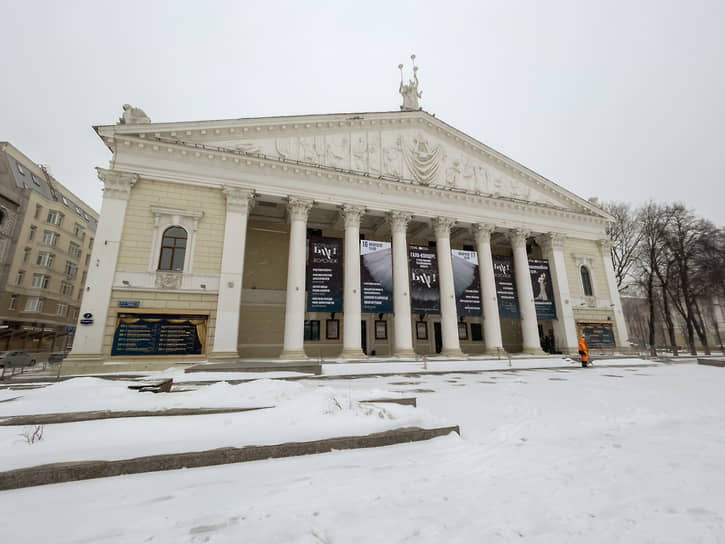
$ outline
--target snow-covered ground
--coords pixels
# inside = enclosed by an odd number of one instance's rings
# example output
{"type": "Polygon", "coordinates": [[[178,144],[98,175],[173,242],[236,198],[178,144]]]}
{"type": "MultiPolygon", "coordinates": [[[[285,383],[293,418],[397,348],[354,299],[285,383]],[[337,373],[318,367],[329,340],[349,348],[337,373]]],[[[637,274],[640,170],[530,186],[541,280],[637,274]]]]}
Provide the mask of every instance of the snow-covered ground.
{"type": "MultiPolygon", "coordinates": [[[[253,386],[265,394],[253,398],[243,386],[218,385],[188,395],[205,395],[205,405],[238,389],[237,403],[262,401],[268,392],[282,407],[286,398],[300,411],[297,425],[307,424],[305,432],[326,427],[325,420],[341,417],[356,426],[384,416],[357,413],[356,408],[328,412],[323,398],[347,399],[348,408],[372,392],[419,397],[419,416],[411,416],[404,406],[392,418],[418,417],[423,423],[460,424],[462,436],[451,435],[428,442],[222,466],[103,479],[0,492],[0,542],[164,542],[281,542],[304,543],[406,542],[426,543],[455,542],[725,542],[725,399],[725,369],[687,364],[643,367],[550,369],[469,374],[308,381],[283,385],[266,381],[253,386]],[[207,395],[217,387],[215,398],[207,395]]],[[[171,418],[198,422],[185,430],[192,436],[230,417],[226,415],[171,418]]],[[[36,406],[47,412],[56,401],[41,400],[45,390],[1,392],[3,396],[38,394],[36,406]]],[[[231,438],[244,427],[243,418],[261,411],[243,414],[229,426],[231,438]]],[[[153,440],[142,428],[149,421],[142,418],[133,422],[139,436],[153,440]]],[[[20,399],[0,404],[0,414],[6,415],[20,399]]],[[[98,426],[112,428],[116,421],[98,422],[98,426]]],[[[21,444],[26,453],[40,446],[21,444]]],[[[151,395],[148,402],[157,403],[162,395],[151,395]]],[[[246,427],[268,425],[262,419],[246,427]]],[[[2,442],[0,455],[6,455],[7,443],[2,442]]],[[[53,442],[53,431],[42,442],[53,442]]]]}

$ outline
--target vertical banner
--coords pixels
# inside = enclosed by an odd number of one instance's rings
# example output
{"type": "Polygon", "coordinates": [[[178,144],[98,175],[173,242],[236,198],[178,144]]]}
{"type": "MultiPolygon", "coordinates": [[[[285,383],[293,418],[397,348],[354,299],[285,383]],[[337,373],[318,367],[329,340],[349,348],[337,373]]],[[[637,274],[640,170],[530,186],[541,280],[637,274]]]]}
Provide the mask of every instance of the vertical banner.
{"type": "Polygon", "coordinates": [[[452,250],[452,256],[454,283],[456,299],[457,312],[458,316],[471,316],[478,317],[482,316],[481,292],[480,291],[479,268],[477,252],[473,251],[452,250]]]}
{"type": "Polygon", "coordinates": [[[411,293],[411,312],[415,314],[440,314],[440,296],[436,249],[424,246],[412,246],[408,246],[411,293]]]}
{"type": "Polygon", "coordinates": [[[554,301],[552,281],[549,266],[548,260],[529,259],[528,263],[530,271],[531,279],[536,310],[537,319],[556,319],[556,311],[554,301]]]}
{"type": "Polygon", "coordinates": [[[499,312],[500,318],[509,318],[520,319],[520,314],[513,270],[513,258],[510,256],[494,256],[493,261],[494,273],[499,312]]]}
{"type": "Polygon", "coordinates": [[[342,239],[332,238],[309,238],[307,270],[307,312],[342,312],[343,300],[342,239]]]}
{"type": "Polygon", "coordinates": [[[361,268],[361,312],[366,313],[393,313],[393,270],[391,246],[391,242],[384,242],[368,240],[360,240],[361,268]]]}

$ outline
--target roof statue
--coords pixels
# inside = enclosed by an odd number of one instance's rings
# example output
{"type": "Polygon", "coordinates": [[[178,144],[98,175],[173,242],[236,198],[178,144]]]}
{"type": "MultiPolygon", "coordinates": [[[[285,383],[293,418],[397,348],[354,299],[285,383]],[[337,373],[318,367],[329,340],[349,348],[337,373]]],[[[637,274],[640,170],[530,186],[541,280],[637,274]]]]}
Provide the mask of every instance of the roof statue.
{"type": "Polygon", "coordinates": [[[422,95],[422,91],[418,91],[419,82],[417,76],[418,67],[414,65],[416,56],[414,54],[410,57],[413,63],[413,79],[409,80],[409,84],[404,84],[403,77],[403,64],[399,64],[398,68],[400,69],[401,75],[401,80],[399,90],[400,93],[403,97],[403,105],[399,106],[402,111],[415,111],[423,109],[419,105],[418,100],[422,95]]]}
{"type": "Polygon", "coordinates": [[[151,123],[151,120],[148,116],[142,109],[134,107],[129,104],[123,104],[123,113],[119,120],[119,124],[142,124],[151,123]]]}

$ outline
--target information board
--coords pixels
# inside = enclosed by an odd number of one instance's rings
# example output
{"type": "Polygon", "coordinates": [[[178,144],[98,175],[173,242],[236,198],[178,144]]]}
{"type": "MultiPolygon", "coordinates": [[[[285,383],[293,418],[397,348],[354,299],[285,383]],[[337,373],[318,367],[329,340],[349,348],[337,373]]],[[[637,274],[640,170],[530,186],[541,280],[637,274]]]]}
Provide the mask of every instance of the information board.
{"type": "Polygon", "coordinates": [[[342,240],[337,238],[319,238],[309,238],[309,252],[307,264],[307,312],[343,312],[343,291],[342,240]]]}
{"type": "Polygon", "coordinates": [[[371,240],[360,240],[361,268],[361,311],[365,313],[393,313],[393,283],[391,243],[371,240]]]}
{"type": "Polygon", "coordinates": [[[455,292],[456,296],[457,316],[471,316],[478,317],[482,316],[482,310],[479,271],[478,254],[474,251],[452,250],[452,260],[455,292]]]}
{"type": "Polygon", "coordinates": [[[615,348],[616,346],[613,329],[613,324],[610,322],[575,322],[580,336],[585,336],[588,349],[596,348],[600,349],[605,348],[615,348]]]}
{"type": "Polygon", "coordinates": [[[182,355],[201,354],[203,344],[198,332],[206,330],[207,316],[133,314],[120,314],[114,336],[111,355],[115,356],[166,355],[182,355]]]}

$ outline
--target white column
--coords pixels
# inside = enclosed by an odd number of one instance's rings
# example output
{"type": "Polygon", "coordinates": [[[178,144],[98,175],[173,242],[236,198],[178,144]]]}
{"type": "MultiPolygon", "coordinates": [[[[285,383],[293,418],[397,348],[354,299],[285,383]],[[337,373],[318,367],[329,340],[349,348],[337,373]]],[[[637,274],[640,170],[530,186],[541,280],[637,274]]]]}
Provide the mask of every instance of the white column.
{"type": "Polygon", "coordinates": [[[343,312],[343,347],[342,358],[359,359],[366,357],[362,350],[361,329],[360,256],[360,220],[365,208],[344,205],[342,212],[345,224],[344,251],[344,289],[343,312]]]}
{"type": "Polygon", "coordinates": [[[436,249],[438,265],[441,315],[442,350],[441,355],[449,357],[466,357],[460,348],[458,333],[457,313],[450,241],[450,229],[455,224],[455,220],[438,216],[434,222],[434,230],[436,238],[436,249]]]}
{"type": "Polygon", "coordinates": [[[248,215],[253,203],[253,192],[238,188],[224,187],[223,191],[226,196],[226,214],[224,240],[218,296],[213,352],[209,354],[209,359],[232,358],[238,358],[238,339],[247,225],[248,215]]]}
{"type": "Polygon", "coordinates": [[[80,318],[90,314],[93,322],[86,325],[78,324],[71,353],[64,363],[64,369],[68,368],[67,362],[78,361],[101,361],[106,358],[102,351],[105,328],[108,315],[113,282],[115,274],[126,209],[131,190],[139,176],[135,174],[97,168],[98,176],[104,184],[102,208],[90,264],[86,286],[80,309],[80,318]]]}
{"type": "Polygon", "coordinates": [[[391,212],[389,216],[392,235],[393,281],[394,325],[393,352],[396,357],[415,357],[412,341],[411,310],[410,305],[410,287],[406,233],[410,216],[400,212],[391,212]]]}
{"type": "Polygon", "coordinates": [[[521,325],[523,340],[523,352],[529,354],[543,354],[540,343],[537,320],[526,247],[526,241],[529,233],[518,228],[510,232],[510,239],[512,244],[516,285],[521,321],[521,325]]]}
{"type": "Polygon", "coordinates": [[[290,229],[285,318],[284,345],[280,358],[285,359],[306,359],[304,348],[305,283],[306,259],[306,229],[308,213],[312,205],[311,201],[289,198],[288,209],[290,224],[290,229]]]}
{"type": "Polygon", "coordinates": [[[566,236],[558,233],[550,233],[539,238],[540,245],[548,261],[551,275],[557,319],[553,320],[556,348],[564,354],[570,355],[578,353],[578,341],[566,270],[566,266],[563,248],[566,236]]]}
{"type": "Polygon", "coordinates": [[[473,227],[478,254],[481,295],[483,305],[484,327],[484,337],[487,354],[499,354],[504,352],[502,340],[500,318],[499,314],[492,254],[490,240],[494,227],[490,225],[477,224],[473,227]]]}
{"type": "Polygon", "coordinates": [[[612,309],[617,330],[617,346],[621,348],[629,348],[626,321],[624,317],[620,298],[618,290],[611,256],[611,241],[607,239],[600,239],[598,243],[600,250],[605,271],[612,309]]]}

